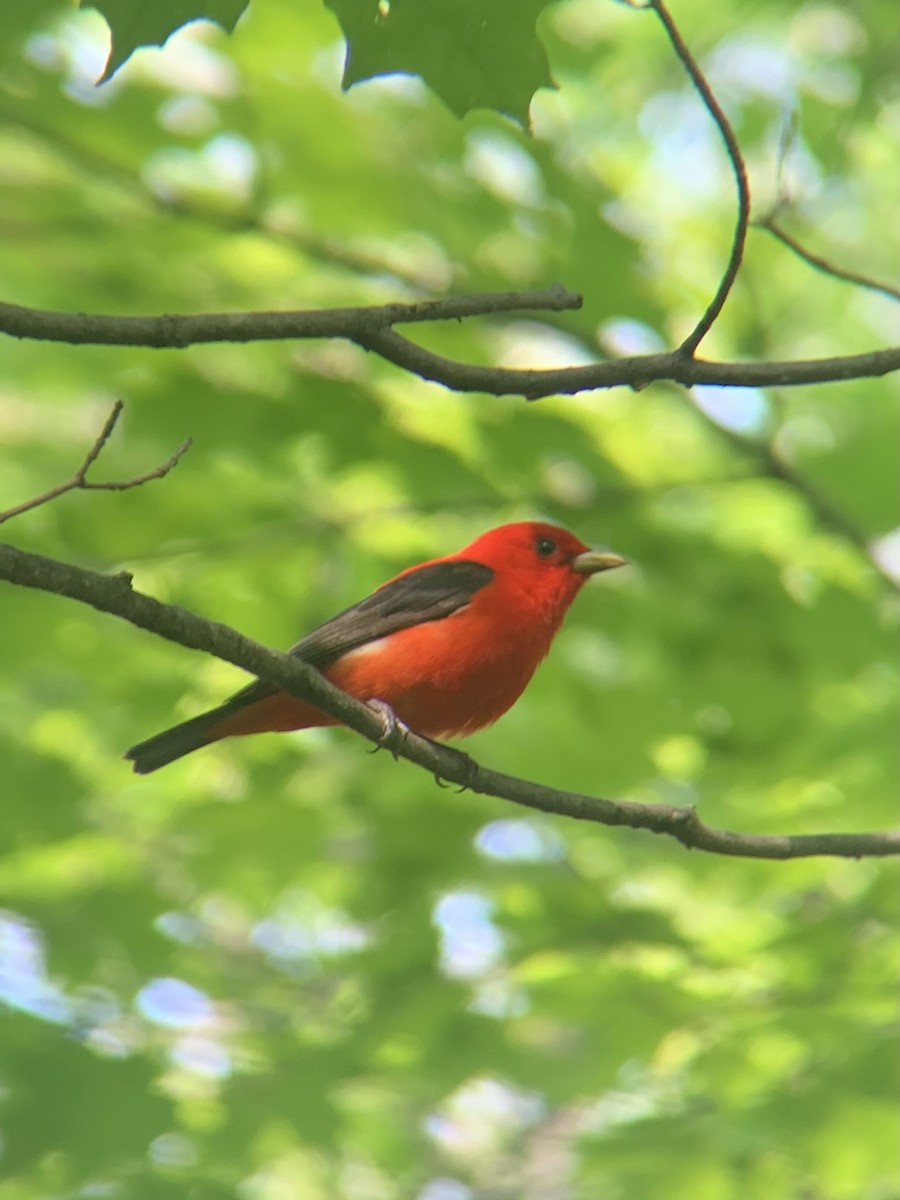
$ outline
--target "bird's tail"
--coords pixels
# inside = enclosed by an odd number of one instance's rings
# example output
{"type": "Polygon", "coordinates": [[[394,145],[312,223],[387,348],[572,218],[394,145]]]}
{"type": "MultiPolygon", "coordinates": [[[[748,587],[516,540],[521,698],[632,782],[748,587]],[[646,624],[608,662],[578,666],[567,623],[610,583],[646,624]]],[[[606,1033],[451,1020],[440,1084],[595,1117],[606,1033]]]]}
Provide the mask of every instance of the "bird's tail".
{"type": "Polygon", "coordinates": [[[222,709],[215,709],[166,730],[130,748],[124,755],[125,759],[132,761],[134,771],[139,774],[148,774],[189,753],[219,739],[222,735],[215,732],[213,728],[222,716],[222,709]]]}

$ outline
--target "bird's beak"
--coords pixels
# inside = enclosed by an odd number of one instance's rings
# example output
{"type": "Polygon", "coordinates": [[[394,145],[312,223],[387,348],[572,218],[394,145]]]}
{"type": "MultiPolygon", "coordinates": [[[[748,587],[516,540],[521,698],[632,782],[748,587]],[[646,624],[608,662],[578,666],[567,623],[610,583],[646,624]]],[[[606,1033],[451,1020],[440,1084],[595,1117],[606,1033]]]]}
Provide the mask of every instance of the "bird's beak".
{"type": "Polygon", "coordinates": [[[588,576],[605,571],[615,569],[627,565],[628,560],[614,553],[606,551],[588,550],[576,556],[571,563],[571,568],[578,573],[588,576]]]}

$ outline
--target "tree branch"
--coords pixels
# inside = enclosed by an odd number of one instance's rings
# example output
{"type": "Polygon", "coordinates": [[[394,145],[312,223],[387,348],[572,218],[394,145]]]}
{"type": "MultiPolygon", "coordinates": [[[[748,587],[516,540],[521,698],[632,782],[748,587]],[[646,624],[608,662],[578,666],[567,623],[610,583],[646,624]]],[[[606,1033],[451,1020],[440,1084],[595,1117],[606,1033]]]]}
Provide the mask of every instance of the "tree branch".
{"type": "Polygon", "coordinates": [[[116,316],[112,315],[56,312],[0,303],[0,331],[16,337],[78,344],[123,345],[153,348],[183,348],[195,344],[319,338],[346,338],[353,342],[398,323],[418,323],[510,312],[540,310],[561,311],[581,308],[582,297],[557,284],[540,291],[485,293],[407,303],[311,310],[218,313],[187,315],[116,316]]]}
{"type": "Polygon", "coordinates": [[[521,395],[528,399],[622,386],[640,388],[656,381],[673,381],[688,387],[698,384],[722,384],[738,387],[794,386],[882,376],[900,369],[900,347],[826,359],[756,362],[714,362],[685,356],[681,350],[613,359],[570,368],[518,369],[465,364],[424,349],[393,331],[393,324],[456,319],[469,316],[542,309],[557,311],[579,308],[582,298],[557,286],[541,292],[483,294],[414,303],[317,310],[133,316],[65,313],[0,303],[0,331],[15,337],[75,344],[125,345],[157,349],[223,342],[238,343],[292,339],[345,338],[400,367],[459,392],[521,395]]]}
{"type": "Polygon", "coordinates": [[[680,353],[692,357],[700,343],[709,331],[720,313],[734,284],[742,261],[749,223],[751,204],[750,190],[745,162],[732,127],[697,62],[684,41],[663,0],[648,0],[648,5],[656,14],[665,30],[673,49],[684,67],[703,104],[717,127],[725,146],[735,179],[738,203],[735,228],[728,262],[716,292],[697,324],[679,347],[680,353]]]}
{"type": "MultiPolygon", "coordinates": [[[[0,579],[76,600],[185,647],[210,653],[309,701],[376,744],[383,736],[383,719],[370,708],[335,688],[313,668],[297,658],[267,649],[227,627],[133,590],[130,574],[105,575],[0,544],[0,579]]],[[[551,788],[481,767],[460,751],[426,740],[411,732],[394,740],[391,751],[439,777],[472,790],[553,814],[615,826],[625,826],[671,836],[684,846],[742,858],[785,859],[823,855],[844,857],[883,856],[900,853],[900,835],[891,832],[778,836],[744,834],[710,828],[699,819],[694,809],[611,800],[551,788]]]]}
{"type": "Polygon", "coordinates": [[[0,511],[0,524],[33,509],[41,506],[72,490],[124,491],[164,477],[176,466],[192,444],[192,439],[188,438],[179,446],[166,462],[146,473],[126,480],[118,481],[92,482],[87,479],[87,473],[99,456],[112,433],[124,407],[122,401],[117,400],[103,427],[79,468],[69,480],[33,498],[6,510],[0,511]]]}
{"type": "MultiPolygon", "coordinates": [[[[457,391],[523,395],[526,399],[622,386],[638,389],[656,381],[741,387],[789,387],[881,376],[900,369],[900,347],[826,359],[746,363],[694,360],[694,352],[720,313],[740,268],[750,212],[750,195],[745,163],[733,130],[696,61],[683,40],[663,0],[626,0],[632,7],[653,9],[664,27],[671,44],[721,134],[737,183],[738,213],[729,261],[716,293],[697,325],[678,349],[668,353],[613,359],[579,367],[548,370],[517,370],[467,365],[424,350],[394,332],[394,324],[529,310],[560,311],[581,307],[582,298],[557,285],[545,291],[473,295],[409,304],[285,312],[250,312],[186,315],[125,316],[55,312],[0,302],[0,331],[16,337],[73,344],[126,345],[149,348],[183,348],[193,344],[342,337],[376,353],[400,367],[457,391]]],[[[39,136],[55,139],[78,162],[101,170],[153,202],[130,170],[17,115],[14,120],[39,136]]],[[[236,229],[256,228],[273,236],[284,236],[250,213],[221,214],[215,209],[180,201],[157,203],[163,209],[236,229]]],[[[359,270],[372,270],[372,263],[313,238],[298,236],[299,247],[359,270]]],[[[893,293],[870,280],[828,268],[833,275],[893,293]]],[[[816,258],[802,252],[816,266],[816,258]]],[[[378,269],[393,270],[388,263],[378,269]]]]}
{"type": "Polygon", "coordinates": [[[416,345],[389,328],[372,334],[358,343],[406,370],[458,392],[481,392],[498,395],[517,394],[534,401],[546,396],[625,386],[640,389],[653,382],[670,381],[690,387],[696,384],[721,384],[736,387],[794,386],[880,376],[900,370],[900,346],[857,355],[814,360],[772,361],[759,363],[717,362],[687,357],[679,349],[670,352],[624,357],[581,366],[547,369],[502,368],[463,364],[416,345]]]}

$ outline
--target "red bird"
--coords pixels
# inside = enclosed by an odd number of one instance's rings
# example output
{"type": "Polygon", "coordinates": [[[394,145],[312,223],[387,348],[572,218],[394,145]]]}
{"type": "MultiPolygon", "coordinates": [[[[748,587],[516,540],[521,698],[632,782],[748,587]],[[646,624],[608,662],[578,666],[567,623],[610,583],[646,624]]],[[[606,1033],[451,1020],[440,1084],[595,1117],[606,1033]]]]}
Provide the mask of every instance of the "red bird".
{"type": "MultiPolygon", "coordinates": [[[[363,702],[376,699],[388,705],[398,720],[423,736],[438,740],[467,735],[493,723],[512,706],[547,653],[571,603],[590,575],[626,564],[617,554],[589,549],[571,533],[546,523],[524,522],[494,528],[457,553],[411,567],[292,646],[290,652],[319,669],[334,685],[363,702]]],[[[226,737],[339,724],[337,720],[263,680],[256,680],[214,709],[133,746],[126,754],[138,774],[147,774],[200,747],[226,737]]]]}

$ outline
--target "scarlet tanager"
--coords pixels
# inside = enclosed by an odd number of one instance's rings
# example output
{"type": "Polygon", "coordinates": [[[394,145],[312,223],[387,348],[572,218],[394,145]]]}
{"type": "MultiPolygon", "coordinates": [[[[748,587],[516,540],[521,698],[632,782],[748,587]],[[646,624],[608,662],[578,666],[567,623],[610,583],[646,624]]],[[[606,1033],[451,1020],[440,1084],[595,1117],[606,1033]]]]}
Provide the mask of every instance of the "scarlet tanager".
{"type": "MultiPolygon", "coordinates": [[[[498,720],[519,697],[548,650],[574,598],[590,575],[622,566],[626,561],[614,553],[591,550],[570,532],[545,523],[525,522],[504,525],[485,533],[459,552],[411,567],[377,589],[374,593],[326,622],[291,648],[290,653],[317,667],[334,685],[361,701],[380,700],[405,726],[430,739],[466,736],[498,720]]],[[[338,724],[337,720],[263,680],[255,680],[216,708],[133,746],[125,755],[143,775],[219,739],[269,731],[284,731],[338,724]]]]}

